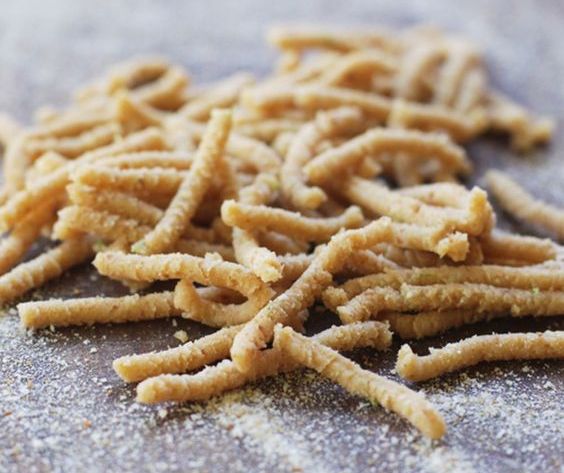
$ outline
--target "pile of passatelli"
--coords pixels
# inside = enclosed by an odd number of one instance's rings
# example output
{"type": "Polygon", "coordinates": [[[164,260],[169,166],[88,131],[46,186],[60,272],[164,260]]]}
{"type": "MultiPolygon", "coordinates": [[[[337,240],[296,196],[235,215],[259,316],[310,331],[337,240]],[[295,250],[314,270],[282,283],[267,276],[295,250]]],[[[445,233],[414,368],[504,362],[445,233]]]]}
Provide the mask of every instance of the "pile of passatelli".
{"type": "MultiPolygon", "coordinates": [[[[444,419],[424,396],[405,386],[367,370],[338,353],[359,347],[388,348],[393,334],[405,340],[431,336],[451,328],[497,317],[564,315],[564,273],[558,245],[551,240],[500,232],[485,190],[457,183],[472,172],[472,163],[461,145],[487,132],[506,133],[517,150],[527,150],[551,138],[551,121],[537,118],[490,88],[479,51],[466,41],[426,27],[396,32],[302,28],[275,28],[268,39],[283,52],[272,75],[259,81],[244,72],[202,87],[191,86],[187,72],[158,58],[134,60],[111,69],[106,76],[79,91],[68,110],[39,109],[34,127],[24,129],[5,116],[0,124],[0,136],[6,148],[0,225],[7,233],[0,243],[0,300],[6,304],[74,266],[91,261],[99,273],[127,284],[135,294],[117,298],[100,297],[19,303],[20,321],[29,328],[138,321],[181,316],[218,328],[215,333],[166,351],[127,356],[114,361],[115,372],[127,382],[137,382],[137,400],[143,403],[203,400],[256,379],[301,367],[314,369],[353,392],[396,412],[432,439],[445,434],[444,419]],[[300,333],[311,308],[317,301],[338,314],[342,324],[308,338],[300,333]],[[19,264],[41,234],[61,242],[37,257],[19,264]],[[174,292],[147,292],[148,285],[157,280],[177,280],[174,292]]],[[[410,381],[424,380],[486,360],[563,358],[564,331],[474,336],[419,357],[405,344],[398,354],[397,373],[410,381]]],[[[536,200],[502,173],[492,172],[486,178],[502,207],[564,239],[564,211],[536,200]]]]}

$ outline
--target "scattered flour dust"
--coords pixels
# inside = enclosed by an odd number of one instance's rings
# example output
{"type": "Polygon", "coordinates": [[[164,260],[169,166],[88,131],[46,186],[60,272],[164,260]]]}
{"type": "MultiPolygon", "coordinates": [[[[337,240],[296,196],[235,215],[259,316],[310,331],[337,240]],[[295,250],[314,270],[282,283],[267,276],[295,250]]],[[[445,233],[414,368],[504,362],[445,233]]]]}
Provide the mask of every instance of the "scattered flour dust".
{"type": "MultiPolygon", "coordinates": [[[[560,362],[529,362],[483,366],[419,386],[444,416],[449,429],[443,441],[433,442],[424,438],[397,416],[345,392],[340,387],[310,371],[298,371],[261,382],[199,404],[144,406],[134,403],[135,388],[120,381],[111,368],[111,360],[124,354],[166,347],[171,341],[171,322],[164,320],[150,325],[151,336],[137,324],[130,327],[104,326],[27,333],[20,329],[14,310],[0,319],[0,430],[9,434],[0,436],[0,472],[124,471],[149,472],[303,472],[354,473],[359,472],[487,473],[561,472],[564,447],[564,412],[561,405],[564,386],[564,365],[560,362]]],[[[367,368],[393,378],[395,350],[386,353],[360,352],[353,357],[367,368]]],[[[191,340],[199,336],[185,320],[178,319],[178,330],[184,330],[191,340]]]]}
{"type": "Polygon", "coordinates": [[[313,455],[298,432],[289,430],[279,419],[276,412],[272,407],[272,400],[257,391],[238,393],[228,394],[212,405],[211,410],[218,423],[229,431],[232,436],[240,440],[251,448],[257,449],[267,457],[281,463],[282,468],[295,472],[308,471],[331,471],[330,467],[324,464],[322,457],[313,455]]]}

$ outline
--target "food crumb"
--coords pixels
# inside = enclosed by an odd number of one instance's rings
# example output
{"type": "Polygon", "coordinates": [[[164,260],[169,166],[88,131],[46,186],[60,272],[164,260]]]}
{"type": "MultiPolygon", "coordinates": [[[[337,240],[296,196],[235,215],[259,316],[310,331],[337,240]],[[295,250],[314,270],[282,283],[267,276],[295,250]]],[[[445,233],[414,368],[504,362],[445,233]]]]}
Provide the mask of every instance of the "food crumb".
{"type": "Polygon", "coordinates": [[[189,338],[187,332],[183,330],[179,330],[175,332],[173,336],[180,341],[180,342],[185,343],[187,342],[189,338]]]}

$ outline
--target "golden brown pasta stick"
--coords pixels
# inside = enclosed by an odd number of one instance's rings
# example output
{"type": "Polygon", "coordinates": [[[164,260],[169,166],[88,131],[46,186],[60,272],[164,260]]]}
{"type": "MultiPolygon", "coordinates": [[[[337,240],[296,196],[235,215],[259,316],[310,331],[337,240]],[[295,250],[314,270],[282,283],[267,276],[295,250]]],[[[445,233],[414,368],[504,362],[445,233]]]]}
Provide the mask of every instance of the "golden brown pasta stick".
{"type": "Polygon", "coordinates": [[[74,158],[94,149],[109,145],[114,142],[115,138],[121,136],[121,127],[115,123],[106,123],[84,132],[77,136],[59,138],[55,137],[35,138],[30,138],[26,145],[26,149],[33,159],[46,152],[51,151],[58,153],[68,158],[74,158]]]}
{"type": "Polygon", "coordinates": [[[156,194],[165,195],[170,195],[175,193],[186,175],[184,172],[179,172],[173,169],[119,169],[89,165],[87,166],[81,166],[71,177],[74,182],[100,188],[117,190],[147,196],[156,194]]]}
{"type": "Polygon", "coordinates": [[[367,370],[362,369],[359,365],[337,353],[337,352],[295,332],[290,328],[283,328],[278,326],[275,331],[274,346],[288,355],[297,362],[316,371],[341,385],[350,392],[377,402],[385,408],[395,412],[407,420],[425,435],[434,439],[442,437],[446,429],[444,421],[441,416],[422,394],[417,393],[402,385],[367,370]]]}
{"type": "Polygon", "coordinates": [[[391,102],[389,98],[375,94],[339,87],[304,85],[297,86],[277,85],[269,88],[264,87],[247,90],[241,97],[242,103],[249,108],[258,110],[262,113],[267,113],[295,107],[310,113],[320,110],[342,107],[357,107],[368,116],[379,121],[385,121],[391,109],[391,102]]]}
{"type": "Polygon", "coordinates": [[[385,120],[390,112],[390,102],[387,97],[340,87],[329,87],[301,86],[295,93],[295,99],[297,107],[302,107],[308,110],[330,109],[343,106],[350,106],[357,107],[370,117],[377,120],[385,120]]]}
{"type": "Polygon", "coordinates": [[[446,256],[450,257],[453,261],[464,261],[469,251],[469,243],[467,235],[459,232],[449,233],[442,227],[424,227],[411,224],[396,223],[394,224],[398,231],[394,235],[394,239],[393,244],[400,247],[405,248],[423,250],[432,252],[442,257],[446,256]]]}
{"type": "Polygon", "coordinates": [[[194,158],[194,162],[180,186],[170,205],[155,228],[141,240],[132,246],[133,251],[142,254],[158,253],[172,249],[182,234],[195,213],[205,194],[209,188],[213,177],[213,172],[223,158],[222,154],[231,128],[231,112],[218,110],[213,113],[206,132],[194,158]]]}
{"type": "Polygon", "coordinates": [[[55,215],[55,211],[56,202],[51,201],[38,207],[38,208],[31,212],[15,225],[10,234],[0,240],[0,274],[4,274],[20,261],[31,246],[40,234],[43,226],[53,221],[55,215]]]}
{"type": "Polygon", "coordinates": [[[268,146],[261,142],[250,137],[244,136],[237,133],[231,133],[226,146],[227,153],[253,168],[256,172],[273,173],[277,173],[281,163],[280,157],[268,146]]]}
{"type": "Polygon", "coordinates": [[[344,269],[345,275],[354,275],[354,276],[378,273],[384,271],[398,268],[398,265],[385,257],[370,250],[363,250],[352,253],[348,258],[344,269]]]}
{"type": "Polygon", "coordinates": [[[357,206],[349,207],[341,216],[324,218],[312,218],[304,217],[297,213],[282,209],[269,207],[262,205],[250,205],[228,200],[222,204],[221,213],[222,219],[227,225],[234,226],[250,230],[257,228],[276,231],[290,236],[312,241],[325,241],[342,228],[355,228],[363,224],[363,214],[357,206]]]}
{"type": "Polygon", "coordinates": [[[197,291],[199,295],[206,299],[215,302],[226,303],[240,303],[244,301],[244,297],[237,292],[230,289],[214,286],[206,286],[204,287],[198,287],[197,291]]]}
{"type": "Polygon", "coordinates": [[[265,247],[260,246],[251,232],[235,227],[233,230],[233,245],[237,261],[250,269],[265,282],[271,283],[279,280],[282,276],[282,266],[275,253],[265,247]]]}
{"type": "Polygon", "coordinates": [[[354,168],[363,160],[366,155],[377,155],[381,153],[401,151],[419,157],[432,157],[440,160],[457,172],[466,173],[470,172],[471,168],[463,150],[451,142],[444,136],[436,134],[428,134],[413,130],[390,129],[378,128],[370,130],[338,147],[320,154],[305,166],[304,172],[313,183],[319,184],[327,181],[333,176],[354,168]]]}
{"type": "Polygon", "coordinates": [[[189,152],[175,151],[141,151],[133,153],[125,153],[115,156],[111,156],[97,161],[97,166],[102,166],[113,167],[123,169],[148,168],[173,168],[179,170],[187,170],[191,167],[193,159],[193,153],[189,152]]]}
{"type": "Polygon", "coordinates": [[[55,152],[50,151],[41,155],[26,172],[26,187],[31,187],[35,181],[42,178],[63,166],[68,164],[68,160],[61,155],[55,152]]]}
{"type": "Polygon", "coordinates": [[[441,310],[454,309],[472,309],[478,312],[485,312],[494,313],[507,312],[514,316],[551,316],[560,315],[564,310],[564,291],[542,291],[496,287],[483,284],[457,283],[420,286],[403,284],[399,290],[376,287],[367,290],[336,309],[343,323],[366,320],[375,315],[386,310],[403,312],[441,310]]]}
{"type": "Polygon", "coordinates": [[[388,74],[396,70],[396,62],[393,57],[378,50],[364,50],[352,52],[339,59],[319,77],[318,82],[321,84],[331,86],[351,86],[355,89],[358,81],[370,84],[373,74],[388,74]],[[361,81],[363,77],[369,80],[361,81]]]}
{"type": "Polygon", "coordinates": [[[433,98],[434,102],[453,108],[457,95],[460,93],[462,85],[467,74],[473,69],[480,66],[480,57],[476,50],[466,43],[456,42],[449,49],[447,59],[440,71],[438,76],[433,98]]]}
{"type": "Polygon", "coordinates": [[[487,85],[487,80],[484,71],[481,69],[475,69],[468,72],[464,78],[459,92],[454,101],[454,109],[461,112],[469,112],[477,107],[482,106],[487,95],[486,89],[487,85]]]}
{"type": "Polygon", "coordinates": [[[0,145],[5,149],[12,139],[22,131],[22,126],[12,117],[5,113],[0,113],[0,145]]]}
{"type": "Polygon", "coordinates": [[[164,122],[165,116],[161,111],[134,97],[129,93],[121,92],[116,95],[115,102],[116,118],[127,132],[135,131],[141,129],[151,126],[163,126],[164,122]]]}
{"type": "Polygon", "coordinates": [[[553,260],[556,256],[556,249],[554,244],[551,240],[506,233],[497,230],[488,235],[480,237],[480,243],[486,263],[497,264],[528,265],[553,260]]]}
{"type": "Polygon", "coordinates": [[[180,310],[175,307],[173,301],[174,297],[171,291],[140,296],[136,294],[128,296],[114,298],[100,297],[93,297],[63,300],[57,299],[35,302],[29,302],[18,304],[18,310],[21,322],[24,327],[37,329],[51,326],[88,325],[99,323],[123,323],[133,321],[150,320],[180,315],[180,310]]]}
{"type": "Polygon", "coordinates": [[[506,174],[499,171],[490,170],[486,175],[486,181],[489,188],[504,210],[514,216],[518,219],[530,224],[537,225],[555,234],[558,239],[564,240],[564,209],[559,208],[536,199],[506,174]]]}
{"type": "Polygon", "coordinates": [[[285,74],[291,72],[295,70],[299,67],[301,60],[300,52],[297,50],[293,50],[291,49],[287,51],[283,51],[276,64],[275,70],[277,74],[285,74]]]}
{"type": "Polygon", "coordinates": [[[564,358],[564,331],[546,331],[534,333],[518,333],[474,336],[446,346],[440,349],[431,349],[430,355],[424,356],[415,355],[408,345],[403,345],[398,354],[396,369],[399,375],[411,381],[423,381],[486,361],[511,360],[520,360],[564,358]]]}
{"type": "Polygon", "coordinates": [[[391,244],[384,243],[377,245],[372,249],[375,253],[383,256],[383,257],[399,266],[407,268],[416,267],[433,267],[445,264],[445,260],[434,253],[427,251],[400,248],[391,244]]]}
{"type": "Polygon", "coordinates": [[[137,99],[159,109],[174,110],[183,104],[183,92],[189,82],[187,74],[181,69],[177,67],[170,67],[158,78],[152,82],[141,86],[132,92],[137,99]]]}
{"type": "MultiPolygon", "coordinates": [[[[257,172],[272,173],[277,173],[281,163],[280,158],[273,149],[260,141],[254,139],[237,133],[232,131],[229,135],[226,145],[226,153],[236,158],[253,169],[257,172]]],[[[187,122],[193,136],[196,141],[201,141],[205,128],[201,124],[194,122],[187,122]]]]}
{"type": "Polygon", "coordinates": [[[146,232],[151,228],[143,226],[136,220],[123,218],[105,211],[96,211],[87,207],[73,206],[68,206],[59,211],[58,219],[53,229],[53,233],[56,238],[63,240],[67,239],[82,233],[90,233],[107,240],[113,241],[122,239],[127,242],[134,241],[146,234],[146,232]]]}
{"type": "Polygon", "coordinates": [[[124,217],[137,220],[139,223],[154,226],[162,217],[163,211],[157,207],[147,203],[131,194],[84,185],[76,183],[67,186],[67,192],[72,203],[78,206],[85,207],[89,207],[93,209],[107,212],[124,217]]]}
{"type": "MultiPolygon", "coordinates": [[[[167,401],[185,401],[206,400],[225,391],[243,386],[247,382],[297,368],[295,363],[282,356],[278,350],[272,349],[263,352],[258,360],[255,372],[251,374],[239,372],[232,361],[227,360],[193,375],[173,376],[159,376],[146,380],[137,387],[137,402],[152,403],[167,401]]],[[[324,331],[313,337],[317,341],[334,349],[346,351],[362,347],[370,347],[380,350],[388,348],[391,342],[391,334],[386,325],[378,322],[366,322],[347,326],[333,327],[324,331]]]]}
{"type": "Polygon", "coordinates": [[[465,310],[456,309],[452,310],[431,311],[414,314],[408,314],[393,312],[386,312],[381,315],[382,320],[388,321],[393,332],[403,339],[419,339],[438,335],[451,329],[463,326],[497,318],[505,317],[507,314],[497,313],[483,313],[472,310],[465,310]]]}
{"type": "Polygon", "coordinates": [[[237,198],[239,191],[239,177],[232,161],[225,157],[219,161],[216,171],[216,180],[220,183],[221,187],[219,190],[219,199],[230,199],[237,198]]]}
{"type": "Polygon", "coordinates": [[[469,191],[463,185],[452,183],[440,182],[438,183],[426,184],[402,189],[398,191],[399,194],[418,199],[427,204],[442,207],[450,207],[462,209],[467,206],[468,196],[469,191]]]}
{"type": "Polygon", "coordinates": [[[71,173],[81,165],[91,163],[106,156],[139,150],[158,149],[163,149],[164,145],[160,132],[154,129],[148,129],[126,137],[123,141],[92,151],[60,168],[42,179],[37,181],[33,187],[19,192],[12,197],[4,206],[0,207],[0,228],[6,230],[10,228],[26,213],[47,199],[54,198],[64,191],[71,173]]]}
{"type": "Polygon", "coordinates": [[[281,118],[275,119],[262,119],[255,123],[246,123],[239,125],[235,128],[236,132],[242,135],[266,142],[271,142],[276,139],[279,135],[289,132],[293,133],[298,131],[304,123],[301,121],[293,119],[281,118]]]}
{"type": "Polygon", "coordinates": [[[394,121],[401,123],[406,128],[414,128],[422,131],[443,132],[447,134],[451,139],[457,142],[464,142],[470,140],[484,130],[488,124],[486,114],[480,109],[474,109],[469,113],[463,114],[454,110],[438,105],[424,104],[420,104],[413,102],[407,102],[401,99],[394,99],[391,112],[394,116],[394,121]]]}
{"type": "Polygon", "coordinates": [[[75,95],[78,102],[85,102],[97,96],[112,94],[122,89],[134,89],[139,87],[144,84],[154,81],[160,77],[170,68],[170,64],[165,59],[158,57],[143,57],[141,58],[135,58],[116,65],[109,70],[107,76],[100,81],[88,85],[79,90],[75,95]]]}
{"type": "Polygon", "coordinates": [[[58,277],[69,268],[82,263],[90,257],[92,253],[91,244],[87,239],[80,237],[71,239],[27,262],[20,264],[7,273],[0,277],[0,303],[5,304],[19,297],[29,290],[39,287],[48,281],[58,277]]]}
{"type": "Polygon", "coordinates": [[[434,42],[432,44],[424,43],[420,45],[415,45],[407,51],[402,60],[401,67],[398,72],[394,86],[395,95],[406,100],[421,101],[425,100],[430,91],[426,90],[424,80],[431,75],[431,73],[444,59],[446,54],[446,50],[443,44],[434,42]]]}
{"type": "Polygon", "coordinates": [[[244,88],[249,86],[254,83],[254,78],[251,74],[245,73],[237,73],[204,91],[200,96],[189,102],[178,111],[179,115],[193,120],[200,121],[208,120],[213,109],[231,107],[238,99],[240,93],[244,88]]]}
{"type": "Polygon", "coordinates": [[[282,279],[278,281],[279,284],[284,285],[293,282],[300,277],[313,261],[314,255],[301,253],[301,254],[278,256],[282,264],[282,279]]]}
{"type": "Polygon", "coordinates": [[[271,250],[280,255],[294,254],[298,254],[306,252],[309,250],[309,243],[302,240],[293,239],[280,233],[271,231],[269,232],[260,232],[258,235],[259,243],[271,250]]]}
{"type": "Polygon", "coordinates": [[[46,123],[35,129],[31,133],[34,138],[60,138],[76,136],[112,121],[113,115],[106,110],[89,110],[71,109],[70,111],[54,117],[46,123]]]}
{"type": "Polygon", "coordinates": [[[154,56],[148,57],[138,57],[119,64],[111,68],[108,75],[108,93],[112,93],[121,88],[135,89],[143,85],[154,81],[163,75],[171,66],[167,60],[161,57],[154,56]]]}
{"type": "Polygon", "coordinates": [[[349,280],[339,287],[345,292],[349,299],[372,287],[387,287],[400,288],[402,284],[423,285],[462,283],[483,284],[499,287],[522,289],[553,290],[564,290],[564,270],[558,270],[540,267],[519,268],[491,265],[481,265],[479,266],[444,266],[433,268],[422,268],[402,269],[393,271],[389,270],[385,273],[371,275],[349,280]]]}
{"type": "Polygon", "coordinates": [[[492,210],[487,201],[487,194],[479,188],[475,187],[468,196],[467,204],[465,209],[461,209],[431,206],[411,197],[405,196],[382,185],[360,178],[352,176],[339,190],[352,202],[366,208],[378,215],[386,215],[398,221],[423,225],[437,225],[453,231],[459,231],[474,235],[479,235],[489,226],[492,219],[492,210]]]}
{"type": "Polygon", "coordinates": [[[329,49],[344,52],[371,47],[377,48],[388,49],[394,52],[399,47],[399,43],[389,32],[372,30],[368,31],[327,29],[313,26],[276,26],[270,28],[267,33],[267,41],[281,49],[287,50],[320,49],[329,49]]]}
{"type": "MultiPolygon", "coordinates": [[[[129,382],[138,381],[167,373],[180,373],[197,369],[229,356],[229,351],[233,338],[241,329],[243,325],[222,328],[214,333],[183,345],[163,351],[122,357],[114,361],[113,366],[118,375],[124,380],[129,382]]],[[[361,342],[371,343],[390,344],[391,340],[391,331],[384,332],[385,325],[379,322],[379,327],[383,327],[378,334],[374,334],[375,330],[368,327],[359,337],[361,342]]],[[[291,325],[297,330],[303,331],[303,320],[298,317],[291,321],[291,325]]],[[[331,337],[340,341],[344,339],[350,343],[351,337],[335,336],[331,337]]],[[[189,391],[185,394],[189,397],[189,391]]]]}
{"type": "MultiPolygon", "coordinates": [[[[186,239],[182,238],[177,243],[174,249],[180,253],[203,257],[208,253],[218,253],[224,260],[231,262],[235,262],[235,255],[232,247],[219,243],[214,243],[193,239],[186,239]]],[[[199,228],[191,227],[193,229],[200,230],[199,228]]]]}
{"type": "MultiPolygon", "coordinates": [[[[174,295],[174,305],[184,311],[183,317],[191,319],[212,327],[222,327],[244,323],[253,318],[260,309],[270,300],[274,293],[269,287],[265,286],[248,293],[242,293],[248,300],[240,304],[224,304],[211,301],[202,298],[193,286],[191,281],[182,280],[176,284],[174,295]]],[[[224,281],[214,278],[213,272],[209,277],[209,284],[221,285],[225,285],[224,281]]]]}
{"type": "Polygon", "coordinates": [[[241,265],[229,262],[219,261],[215,258],[204,258],[182,254],[173,254],[144,256],[111,252],[97,253],[93,264],[101,274],[118,279],[131,279],[137,281],[150,281],[176,279],[185,279],[206,285],[217,285],[235,290],[243,294],[249,294],[265,286],[262,281],[246,268],[241,265]],[[217,281],[222,281],[215,284],[210,281],[210,275],[217,281]]]}
{"type": "Polygon", "coordinates": [[[49,105],[41,106],[33,112],[34,121],[41,125],[46,125],[55,120],[60,116],[60,112],[54,107],[49,105]]]}
{"type": "Polygon", "coordinates": [[[534,117],[523,108],[497,92],[492,92],[488,94],[488,111],[489,126],[492,130],[510,134],[512,148],[520,152],[526,152],[536,145],[544,143],[550,140],[554,130],[554,123],[549,119],[538,119],[534,117]]]}
{"type": "Polygon", "coordinates": [[[281,182],[284,195],[290,202],[299,209],[315,209],[328,199],[325,193],[321,188],[307,186],[305,182],[306,179],[301,168],[314,156],[315,149],[322,140],[334,137],[340,134],[346,134],[356,130],[360,130],[363,125],[363,115],[355,108],[340,108],[332,111],[318,113],[314,121],[303,126],[295,136],[291,143],[281,170],[281,182]]]}
{"type": "Polygon", "coordinates": [[[229,356],[229,351],[234,337],[241,329],[243,325],[229,326],[194,341],[160,352],[154,352],[136,355],[124,356],[114,360],[113,367],[117,374],[126,382],[133,382],[167,373],[172,374],[191,371],[225,358],[229,356]]]}
{"type": "MultiPolygon", "coordinates": [[[[233,230],[233,246],[237,261],[250,269],[265,282],[273,282],[279,280],[282,276],[282,266],[275,253],[264,247],[260,246],[254,232],[235,227],[233,230]]],[[[267,174],[260,174],[256,179],[254,183],[250,186],[241,190],[240,195],[241,202],[252,204],[266,204],[272,201],[276,196],[276,192],[278,185],[278,181],[274,176],[267,174]]]]}
{"type": "Polygon", "coordinates": [[[31,154],[26,149],[29,138],[29,134],[22,132],[15,136],[10,142],[4,150],[3,165],[3,187],[9,196],[12,196],[25,187],[25,176],[28,169],[33,162],[31,154]]]}

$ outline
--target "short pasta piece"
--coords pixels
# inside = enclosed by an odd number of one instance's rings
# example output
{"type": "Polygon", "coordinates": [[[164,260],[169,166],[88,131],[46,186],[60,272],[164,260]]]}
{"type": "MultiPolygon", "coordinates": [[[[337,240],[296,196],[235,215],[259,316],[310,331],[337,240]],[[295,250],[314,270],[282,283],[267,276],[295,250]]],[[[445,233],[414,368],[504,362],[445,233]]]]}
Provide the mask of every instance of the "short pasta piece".
{"type": "Polygon", "coordinates": [[[200,338],[194,341],[164,351],[125,356],[114,360],[113,367],[117,374],[126,382],[133,382],[164,374],[182,373],[196,369],[227,357],[234,337],[241,330],[242,324],[221,329],[214,333],[200,338]]]}
{"type": "Polygon", "coordinates": [[[229,200],[223,203],[221,213],[223,221],[229,225],[247,229],[260,228],[266,230],[271,230],[302,239],[312,241],[326,241],[333,235],[343,228],[354,228],[360,226],[364,219],[362,213],[358,207],[349,207],[344,213],[337,217],[319,218],[304,217],[297,213],[286,210],[269,207],[262,205],[251,205],[229,200]]]}
{"type": "Polygon", "coordinates": [[[85,238],[79,237],[71,239],[27,262],[20,264],[10,271],[0,277],[0,303],[5,304],[21,296],[28,291],[41,286],[50,280],[57,278],[65,271],[70,268],[86,261],[92,255],[92,250],[91,243],[85,238]]]}
{"type": "Polygon", "coordinates": [[[357,394],[379,403],[385,408],[393,411],[406,419],[428,437],[435,439],[443,436],[446,430],[444,421],[436,409],[421,395],[393,381],[366,370],[331,349],[292,331],[291,328],[284,328],[278,327],[275,332],[274,346],[290,356],[297,362],[317,371],[322,375],[340,384],[353,394],[357,394]]]}
{"type": "Polygon", "coordinates": [[[560,315],[564,310],[564,291],[545,291],[503,288],[490,286],[483,284],[467,284],[454,283],[450,284],[437,284],[425,286],[416,286],[403,284],[399,290],[378,287],[366,290],[336,309],[343,323],[349,323],[353,321],[366,320],[386,310],[402,312],[461,309],[470,309],[480,312],[492,313],[507,312],[514,316],[553,316],[560,315]]]}
{"type": "Polygon", "coordinates": [[[516,217],[524,222],[536,225],[554,233],[560,240],[564,239],[564,209],[558,208],[544,202],[537,200],[507,175],[498,171],[489,171],[486,175],[486,179],[488,186],[503,208],[516,217]]]}
{"type": "Polygon", "coordinates": [[[404,345],[399,352],[396,365],[396,370],[399,375],[411,381],[423,381],[486,361],[509,360],[522,360],[560,358],[564,358],[564,331],[548,331],[539,333],[518,333],[495,335],[474,336],[446,346],[440,349],[432,349],[429,355],[421,357],[414,354],[408,345],[404,345]]]}
{"type": "Polygon", "coordinates": [[[97,323],[123,323],[133,321],[150,320],[180,315],[180,310],[174,307],[172,291],[141,296],[135,295],[113,298],[102,297],[62,300],[58,299],[38,302],[29,302],[18,304],[18,310],[23,327],[36,329],[52,326],[59,327],[73,325],[89,325],[97,323]]]}

